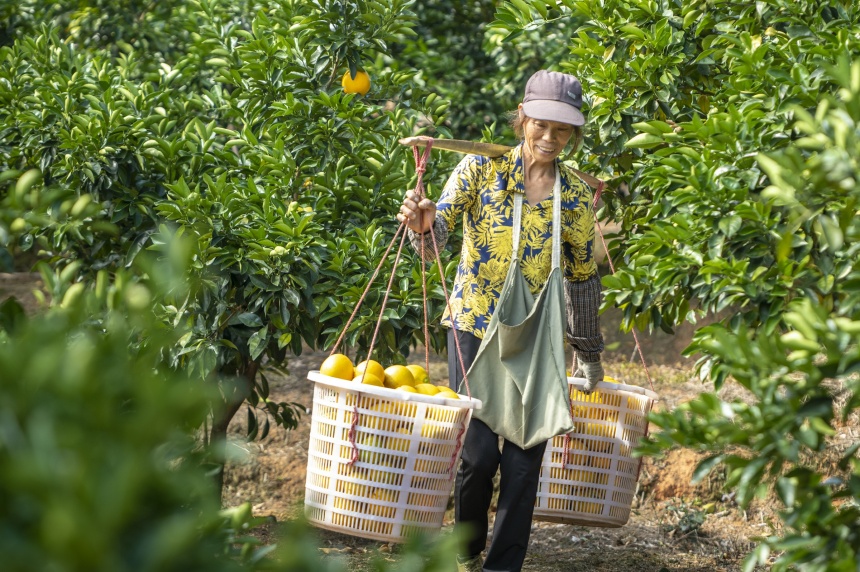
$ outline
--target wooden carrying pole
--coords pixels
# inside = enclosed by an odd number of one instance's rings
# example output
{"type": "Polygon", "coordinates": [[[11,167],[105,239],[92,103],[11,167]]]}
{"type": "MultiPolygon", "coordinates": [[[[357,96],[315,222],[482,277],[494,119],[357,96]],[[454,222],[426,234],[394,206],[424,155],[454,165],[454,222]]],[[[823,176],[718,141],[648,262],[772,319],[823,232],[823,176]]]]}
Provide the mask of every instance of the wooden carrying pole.
{"type": "MultiPolygon", "coordinates": [[[[453,139],[440,139],[432,138],[434,148],[495,158],[500,156],[511,150],[512,146],[491,143],[477,142],[453,139]]],[[[594,189],[598,189],[604,183],[595,177],[576,169],[572,169],[584,182],[594,189]]],[[[431,138],[418,136],[399,139],[399,143],[406,146],[415,146],[424,147],[431,138]]]]}

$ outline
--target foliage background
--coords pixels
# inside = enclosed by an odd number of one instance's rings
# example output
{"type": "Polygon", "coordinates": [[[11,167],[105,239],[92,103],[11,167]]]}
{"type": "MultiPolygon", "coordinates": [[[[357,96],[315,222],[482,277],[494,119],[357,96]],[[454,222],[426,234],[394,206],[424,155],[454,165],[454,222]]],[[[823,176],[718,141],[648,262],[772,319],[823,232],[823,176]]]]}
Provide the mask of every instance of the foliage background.
{"type": "MultiPolygon", "coordinates": [[[[36,262],[46,285],[45,304],[58,312],[75,308],[88,293],[148,283],[147,255],[182,260],[181,281],[138,298],[158,319],[127,335],[133,348],[148,350],[153,330],[171,339],[156,352],[163,371],[206,381],[221,390],[205,394],[207,466],[223,464],[227,423],[245,407],[250,438],[264,436],[273,425],[295,426],[300,410],[269,399],[266,368],[283,367],[306,346],[331,348],[344,331],[343,350],[360,359],[372,350],[381,361],[403,360],[423,337],[421,270],[411,258],[396,266],[394,213],[405,189],[415,184],[412,157],[396,140],[411,133],[513,142],[503,114],[516,106],[524,79],[541,66],[575,73],[584,82],[589,126],[584,149],[570,161],[610,182],[600,215],[621,225],[611,249],[619,271],[604,278],[605,306],[623,310],[625,328],[673,330],[681,322],[717,317],[719,322],[700,329],[687,353],[698,358],[701,377],[715,387],[684,407],[652,419],[660,429],[641,452],[650,455],[679,445],[713,453],[698,475],[721,466],[742,503],[773,489],[781,502],[785,535],[764,538],[747,563],[749,569],[777,554],[775,569],[850,570],[858,558],[860,478],[855,446],[844,451],[840,475],[820,475],[808,460],[826,445],[837,416],[847,419],[857,408],[860,269],[857,172],[860,83],[858,8],[850,1],[763,0],[752,4],[697,0],[534,0],[415,3],[404,0],[201,0],[117,3],[95,0],[72,5],[26,0],[2,5],[0,39],[0,263],[5,271],[36,262]],[[342,93],[341,74],[362,67],[374,83],[366,98],[342,93]],[[714,393],[726,383],[738,383],[753,395],[753,403],[723,402],[714,393]],[[367,287],[367,297],[347,330],[347,320],[367,287]],[[382,308],[389,276],[393,278],[387,306],[382,308]],[[381,314],[380,337],[371,335],[381,314]]],[[[426,269],[431,317],[443,304],[440,279],[453,273],[450,247],[440,268],[426,269]]],[[[429,194],[437,193],[456,158],[437,154],[426,177],[429,194]]],[[[20,312],[6,305],[3,344],[16,344],[20,312]]],[[[107,305],[88,327],[131,312],[121,304],[107,305]]],[[[444,334],[433,326],[427,345],[440,350],[444,334]]]]}

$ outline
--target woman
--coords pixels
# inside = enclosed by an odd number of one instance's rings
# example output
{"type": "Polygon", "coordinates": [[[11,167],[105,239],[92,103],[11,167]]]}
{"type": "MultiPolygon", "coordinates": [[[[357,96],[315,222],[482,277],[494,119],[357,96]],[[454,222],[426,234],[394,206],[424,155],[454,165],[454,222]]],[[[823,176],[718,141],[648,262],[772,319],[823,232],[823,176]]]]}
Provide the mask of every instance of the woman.
{"type": "MultiPolygon", "coordinates": [[[[456,391],[464,378],[459,356],[467,372],[466,381],[479,375],[486,362],[482,340],[497,330],[493,318],[514,265],[518,266],[531,294],[539,295],[551,275],[562,277],[567,323],[566,337],[576,353],[576,377],[585,377],[589,393],[604,376],[600,358],[604,348],[598,317],[601,289],[593,254],[594,232],[590,189],[558,158],[572,139],[574,149],[581,143],[582,104],[581,83],[570,74],[541,70],[528,80],[523,101],[512,115],[512,126],[522,142],[503,156],[495,159],[471,155],[464,158],[451,175],[437,204],[426,197],[417,202],[414,190],[407,193],[396,218],[407,223],[412,244],[426,260],[435,257],[430,237],[435,236],[437,249],[445,245],[449,230],[459,222],[463,222],[463,247],[448,310],[442,320],[448,328],[449,383],[456,391]],[[561,241],[552,255],[553,234],[560,228],[561,241]],[[560,219],[553,220],[554,205],[560,205],[560,219]],[[513,220],[521,221],[515,233],[513,220]],[[520,244],[514,257],[513,243],[520,244]]],[[[465,571],[521,571],[528,544],[541,464],[547,441],[523,449],[507,438],[499,450],[499,435],[486,423],[474,417],[466,434],[455,489],[455,521],[469,533],[466,553],[459,558],[465,571]],[[500,487],[492,540],[482,565],[481,558],[488,535],[488,515],[493,493],[493,477],[500,470],[500,487]]]]}

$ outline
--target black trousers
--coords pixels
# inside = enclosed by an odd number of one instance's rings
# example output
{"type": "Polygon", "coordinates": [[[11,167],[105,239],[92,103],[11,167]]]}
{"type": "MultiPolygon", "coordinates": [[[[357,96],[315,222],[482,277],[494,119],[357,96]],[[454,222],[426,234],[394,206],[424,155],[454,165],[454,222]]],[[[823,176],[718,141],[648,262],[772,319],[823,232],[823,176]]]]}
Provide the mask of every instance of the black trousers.
{"type": "MultiPolygon", "coordinates": [[[[493,493],[493,482],[496,472],[500,470],[500,487],[492,538],[483,567],[484,572],[519,572],[522,568],[528,546],[541,465],[546,443],[527,449],[523,449],[505,439],[500,450],[498,436],[483,422],[473,417],[465,437],[460,464],[455,483],[455,522],[464,528],[468,536],[465,558],[478,557],[486,546],[489,524],[488,515],[493,493]]],[[[448,337],[449,385],[457,391],[463,375],[454,340],[454,334],[458,339],[466,372],[476,357],[481,340],[470,333],[449,329],[448,337]]]]}

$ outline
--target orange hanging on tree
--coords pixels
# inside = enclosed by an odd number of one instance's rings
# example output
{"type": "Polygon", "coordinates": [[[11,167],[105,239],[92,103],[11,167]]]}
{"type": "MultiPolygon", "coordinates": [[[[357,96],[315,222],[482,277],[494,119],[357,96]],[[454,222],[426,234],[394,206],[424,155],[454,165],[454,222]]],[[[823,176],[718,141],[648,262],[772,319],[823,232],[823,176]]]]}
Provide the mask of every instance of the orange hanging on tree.
{"type": "Polygon", "coordinates": [[[356,70],[354,78],[348,69],[342,77],[342,85],[344,92],[348,94],[357,93],[363,96],[369,92],[371,84],[369,75],[364,70],[356,70]]]}

